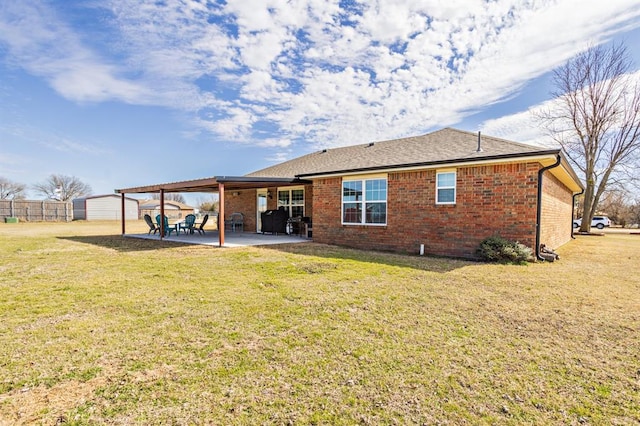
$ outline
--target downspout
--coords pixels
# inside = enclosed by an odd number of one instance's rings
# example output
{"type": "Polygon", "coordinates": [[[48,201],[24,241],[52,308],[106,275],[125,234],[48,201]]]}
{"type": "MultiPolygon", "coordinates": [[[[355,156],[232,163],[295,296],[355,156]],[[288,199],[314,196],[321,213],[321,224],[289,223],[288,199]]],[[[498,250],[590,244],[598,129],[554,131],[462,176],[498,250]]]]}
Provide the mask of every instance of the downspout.
{"type": "Polygon", "coordinates": [[[574,239],[575,239],[574,232],[573,220],[575,215],[575,210],[576,198],[584,193],[584,189],[583,188],[580,192],[573,195],[572,213],[571,230],[571,238],[574,239]]]}
{"type": "Polygon", "coordinates": [[[542,190],[543,176],[544,172],[548,170],[556,167],[561,164],[561,157],[558,153],[557,158],[555,163],[545,167],[541,168],[538,172],[538,186],[537,194],[538,192],[537,202],[536,232],[535,248],[536,258],[539,260],[545,260],[540,254],[540,244],[541,222],[542,196],[542,190]]]}

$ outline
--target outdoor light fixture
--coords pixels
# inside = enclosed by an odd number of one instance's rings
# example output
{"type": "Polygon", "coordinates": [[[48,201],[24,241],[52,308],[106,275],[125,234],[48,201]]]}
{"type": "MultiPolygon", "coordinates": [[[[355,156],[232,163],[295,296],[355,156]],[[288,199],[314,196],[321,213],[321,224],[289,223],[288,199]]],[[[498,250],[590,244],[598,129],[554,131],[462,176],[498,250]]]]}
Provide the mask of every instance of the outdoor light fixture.
{"type": "Polygon", "coordinates": [[[267,193],[268,198],[271,199],[273,198],[273,194],[271,190],[268,190],[267,193]]]}

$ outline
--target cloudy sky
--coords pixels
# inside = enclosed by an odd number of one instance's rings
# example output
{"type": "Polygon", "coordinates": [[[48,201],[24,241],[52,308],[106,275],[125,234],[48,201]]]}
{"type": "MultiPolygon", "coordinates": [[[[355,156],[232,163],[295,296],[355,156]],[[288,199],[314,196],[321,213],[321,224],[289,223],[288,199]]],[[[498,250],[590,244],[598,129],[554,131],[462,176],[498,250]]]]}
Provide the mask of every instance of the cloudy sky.
{"type": "Polygon", "coordinates": [[[240,175],[323,148],[423,134],[447,126],[525,142],[544,142],[529,122],[527,111],[551,99],[550,72],[580,51],[596,43],[624,42],[640,66],[640,1],[634,0],[293,0],[9,0],[0,2],[0,176],[29,185],[43,181],[52,173],[75,176],[92,186],[95,194],[111,193],[117,188],[221,175],[240,175]]]}

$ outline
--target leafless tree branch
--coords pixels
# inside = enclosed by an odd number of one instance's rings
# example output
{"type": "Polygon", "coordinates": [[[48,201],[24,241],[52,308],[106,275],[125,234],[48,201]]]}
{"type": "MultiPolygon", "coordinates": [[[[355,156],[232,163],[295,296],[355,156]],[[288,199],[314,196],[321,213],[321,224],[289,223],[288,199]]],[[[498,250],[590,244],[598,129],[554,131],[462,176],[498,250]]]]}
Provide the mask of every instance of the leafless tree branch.
{"type": "Polygon", "coordinates": [[[569,159],[583,175],[585,187],[584,198],[584,213],[580,231],[589,232],[592,218],[597,211],[599,201],[609,186],[620,186],[633,175],[627,172],[639,162],[640,138],[640,87],[630,78],[631,61],[625,45],[620,44],[608,47],[594,46],[581,53],[554,72],[554,80],[556,103],[536,116],[549,135],[563,147],[569,159]]]}
{"type": "Polygon", "coordinates": [[[0,199],[23,199],[25,195],[26,185],[14,182],[10,180],[0,176],[0,199]]]}
{"type": "Polygon", "coordinates": [[[76,177],[57,174],[52,174],[45,182],[34,184],[33,189],[36,193],[43,196],[48,199],[63,201],[70,201],[75,198],[78,198],[90,195],[92,191],[91,187],[81,181],[76,177]]]}

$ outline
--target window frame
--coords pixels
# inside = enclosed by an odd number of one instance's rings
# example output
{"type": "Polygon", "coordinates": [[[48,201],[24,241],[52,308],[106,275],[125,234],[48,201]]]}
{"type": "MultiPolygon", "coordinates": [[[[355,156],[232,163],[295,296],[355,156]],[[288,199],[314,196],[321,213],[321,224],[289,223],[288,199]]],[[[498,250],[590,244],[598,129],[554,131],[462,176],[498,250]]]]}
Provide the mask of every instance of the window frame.
{"type": "Polygon", "coordinates": [[[341,185],[341,225],[367,226],[387,226],[388,222],[388,179],[386,175],[385,176],[355,177],[343,178],[341,185]],[[367,182],[384,181],[384,200],[379,200],[375,199],[367,200],[367,182]],[[373,204],[384,205],[384,223],[367,222],[367,205],[373,204]],[[360,182],[361,200],[345,200],[345,183],[360,182]],[[345,205],[349,204],[357,204],[359,207],[360,222],[345,222],[345,205]]]}
{"type": "Polygon", "coordinates": [[[457,198],[457,170],[453,169],[446,170],[442,170],[436,171],[435,185],[436,193],[436,205],[455,205],[457,198]],[[440,201],[440,190],[453,190],[453,201],[440,201]],[[439,177],[443,175],[453,175],[453,185],[440,185],[439,177]]]}
{"type": "Polygon", "coordinates": [[[306,210],[306,192],[304,186],[292,186],[290,187],[281,187],[277,188],[276,195],[276,204],[279,209],[281,206],[285,207],[289,217],[298,217],[293,215],[293,209],[297,207],[302,207],[302,215],[299,217],[304,217],[306,210]],[[293,203],[292,191],[302,191],[302,199],[301,203],[293,203]],[[280,192],[288,192],[288,204],[281,204],[280,199],[280,192]]]}

